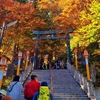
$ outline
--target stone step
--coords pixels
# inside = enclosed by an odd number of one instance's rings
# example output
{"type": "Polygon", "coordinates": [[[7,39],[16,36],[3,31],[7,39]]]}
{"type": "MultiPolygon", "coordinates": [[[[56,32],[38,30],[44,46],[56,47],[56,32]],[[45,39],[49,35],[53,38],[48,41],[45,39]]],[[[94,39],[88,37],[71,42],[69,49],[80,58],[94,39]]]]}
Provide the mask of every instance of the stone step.
{"type": "Polygon", "coordinates": [[[53,100],[91,100],[89,98],[85,97],[78,97],[80,98],[76,97],[54,97],[53,100]]]}
{"type": "Polygon", "coordinates": [[[59,90],[59,89],[55,90],[55,89],[53,89],[54,90],[54,92],[57,92],[57,93],[74,93],[74,94],[84,94],[84,92],[82,91],[80,93],[78,91],[77,92],[74,90],[71,91],[71,90],[64,90],[64,92],[63,92],[63,90],[59,90]],[[58,91],[57,90],[58,90],[58,91]]]}
{"type": "MultiPolygon", "coordinates": [[[[64,69],[60,69],[58,70],[53,70],[51,71],[52,73],[52,78],[53,94],[53,100],[90,100],[87,96],[85,92],[84,92],[76,81],[68,71],[69,70],[64,69]]],[[[33,74],[37,75],[38,77],[38,81],[40,82],[44,81],[48,82],[50,88],[50,72],[49,70],[33,70],[33,71],[29,77],[26,82],[30,81],[31,80],[30,76],[33,74]]]]}
{"type": "Polygon", "coordinates": [[[54,99],[52,100],[89,100],[89,99],[86,94],[82,89],[80,86],[68,71],[68,70],[63,69],[61,70],[52,70],[52,83],[53,89],[54,99]]]}
{"type": "Polygon", "coordinates": [[[87,97],[87,95],[80,95],[82,94],[78,95],[80,94],[73,95],[73,94],[61,93],[53,93],[53,95],[57,97],[57,96],[64,97],[87,97]]]}

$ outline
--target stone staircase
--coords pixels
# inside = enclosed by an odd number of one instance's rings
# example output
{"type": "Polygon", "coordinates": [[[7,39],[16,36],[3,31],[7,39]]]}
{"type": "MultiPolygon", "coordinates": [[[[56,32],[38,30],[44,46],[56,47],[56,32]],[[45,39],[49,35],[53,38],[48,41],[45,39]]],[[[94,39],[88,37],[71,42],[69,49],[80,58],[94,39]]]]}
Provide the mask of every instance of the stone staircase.
{"type": "Polygon", "coordinates": [[[90,100],[87,96],[85,92],[84,92],[76,81],[68,71],[69,70],[62,69],[58,69],[60,70],[53,70],[51,71],[52,79],[53,92],[53,96],[54,96],[53,100],[90,100]]]}
{"type": "MultiPolygon", "coordinates": [[[[51,70],[52,82],[53,94],[52,92],[53,96],[53,100],[90,100],[87,96],[85,92],[84,92],[76,81],[68,71],[69,70],[63,69],[54,69],[56,70],[51,70]]],[[[27,80],[26,83],[31,80],[30,76],[33,74],[37,75],[38,76],[38,80],[39,82],[46,81],[48,84],[50,88],[50,71],[48,70],[33,70],[33,71],[27,80]]]]}

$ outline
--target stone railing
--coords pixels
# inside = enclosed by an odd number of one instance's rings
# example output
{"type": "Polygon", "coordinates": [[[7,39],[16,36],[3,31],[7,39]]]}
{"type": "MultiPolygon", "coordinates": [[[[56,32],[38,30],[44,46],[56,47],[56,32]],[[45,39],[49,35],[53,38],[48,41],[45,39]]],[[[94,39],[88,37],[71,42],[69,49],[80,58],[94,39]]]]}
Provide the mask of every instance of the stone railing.
{"type": "Polygon", "coordinates": [[[28,68],[21,73],[23,74],[20,74],[20,80],[22,83],[23,85],[24,83],[32,71],[33,69],[33,65],[31,64],[27,67],[28,68]]]}
{"type": "MultiPolygon", "coordinates": [[[[75,69],[75,67],[71,66],[73,65],[67,64],[67,68],[72,75],[80,85],[82,89],[86,92],[88,97],[92,100],[97,100],[96,98],[96,94],[95,89],[91,81],[88,81],[86,77],[83,77],[83,76],[80,72],[75,69]]],[[[98,100],[99,100],[100,100],[99,98],[98,100]]]]}

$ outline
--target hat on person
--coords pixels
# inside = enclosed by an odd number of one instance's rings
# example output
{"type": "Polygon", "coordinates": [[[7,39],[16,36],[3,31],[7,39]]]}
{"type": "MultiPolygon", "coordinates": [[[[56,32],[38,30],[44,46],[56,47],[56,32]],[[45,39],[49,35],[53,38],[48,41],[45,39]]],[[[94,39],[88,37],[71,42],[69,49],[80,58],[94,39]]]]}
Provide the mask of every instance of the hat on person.
{"type": "Polygon", "coordinates": [[[6,96],[7,92],[3,89],[1,91],[0,89],[0,93],[6,96]]]}
{"type": "Polygon", "coordinates": [[[48,83],[44,81],[42,83],[41,81],[41,86],[48,86],[48,83]]]}

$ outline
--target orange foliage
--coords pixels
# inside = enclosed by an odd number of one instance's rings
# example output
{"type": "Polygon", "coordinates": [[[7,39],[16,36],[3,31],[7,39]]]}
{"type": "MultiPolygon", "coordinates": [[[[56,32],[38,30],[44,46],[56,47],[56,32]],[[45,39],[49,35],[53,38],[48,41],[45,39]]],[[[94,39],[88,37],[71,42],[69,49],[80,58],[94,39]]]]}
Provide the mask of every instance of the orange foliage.
{"type": "Polygon", "coordinates": [[[3,22],[6,21],[6,23],[13,22],[11,21],[17,20],[18,22],[16,26],[16,29],[23,33],[25,29],[26,30],[30,30],[34,29],[38,27],[42,24],[43,25],[45,24],[43,19],[42,21],[38,16],[39,16],[37,12],[35,10],[32,3],[27,3],[25,4],[17,2],[13,0],[0,0],[0,12],[1,16],[0,18],[1,22],[0,24],[1,26],[3,22]]]}
{"type": "MultiPolygon", "coordinates": [[[[4,21],[8,24],[9,23],[14,21],[17,20],[17,23],[14,25],[13,25],[5,30],[4,34],[4,38],[5,38],[7,39],[3,40],[3,43],[7,42],[4,40],[8,39],[7,40],[9,43],[11,39],[13,41],[10,43],[16,42],[14,43],[19,43],[27,45],[30,47],[30,45],[31,45],[33,41],[29,37],[25,38],[25,33],[27,30],[29,35],[30,33],[30,31],[34,29],[36,29],[41,26],[43,26],[41,27],[45,26],[45,23],[43,19],[40,19],[39,14],[36,10],[37,9],[34,9],[33,3],[29,3],[29,2],[25,4],[17,2],[18,1],[12,0],[0,0],[0,27],[1,27],[4,21]],[[27,40],[27,44],[26,42],[27,40]]],[[[22,44],[21,46],[23,46],[22,44]]]]}
{"type": "MultiPolygon", "coordinates": [[[[84,0],[84,3],[83,0],[68,0],[62,1],[64,0],[58,0],[59,5],[58,3],[59,7],[58,5],[59,9],[61,8],[62,9],[60,13],[59,11],[59,15],[58,13],[57,16],[53,19],[55,20],[53,20],[55,24],[57,27],[57,29],[68,30],[70,28],[75,28],[81,25],[79,24],[81,23],[79,19],[79,14],[81,10],[86,9],[86,5],[84,4],[90,3],[86,0],[84,0]]],[[[89,23],[89,21],[85,22],[88,23],[89,23]]]]}

